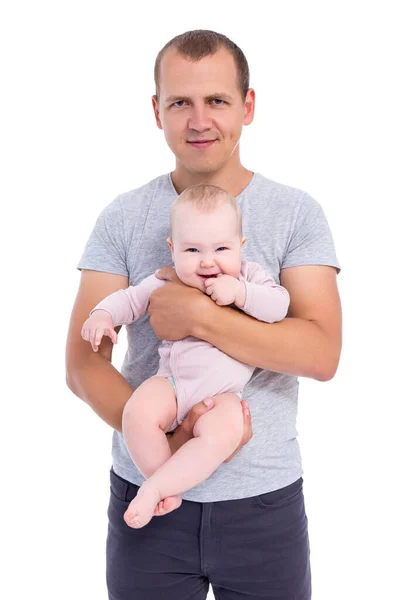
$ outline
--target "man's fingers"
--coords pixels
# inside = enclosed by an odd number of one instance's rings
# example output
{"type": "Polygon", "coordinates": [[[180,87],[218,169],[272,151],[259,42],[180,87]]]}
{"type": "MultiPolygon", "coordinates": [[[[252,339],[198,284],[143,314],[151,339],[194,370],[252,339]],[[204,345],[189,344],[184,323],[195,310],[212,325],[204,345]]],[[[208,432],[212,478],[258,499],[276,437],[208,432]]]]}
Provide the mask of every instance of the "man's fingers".
{"type": "Polygon", "coordinates": [[[251,418],[250,412],[248,404],[249,403],[245,400],[243,400],[241,401],[243,410],[245,417],[247,417],[251,418]]]}
{"type": "Polygon", "coordinates": [[[211,397],[195,404],[189,412],[188,417],[192,419],[194,424],[200,416],[204,414],[213,407],[215,403],[214,399],[211,397]]]}
{"type": "Polygon", "coordinates": [[[252,430],[251,417],[249,406],[246,400],[241,400],[242,405],[244,424],[244,437],[247,438],[245,444],[251,438],[253,434],[252,430]]]}
{"type": "Polygon", "coordinates": [[[155,274],[157,278],[170,281],[178,280],[178,278],[175,271],[172,267],[168,266],[164,266],[156,271],[155,274]]]}
{"type": "Polygon", "coordinates": [[[251,415],[247,401],[243,400],[242,403],[244,419],[244,433],[242,441],[242,445],[244,445],[253,437],[253,433],[251,419],[251,415]]]}
{"type": "Polygon", "coordinates": [[[183,422],[182,421],[181,427],[186,431],[192,434],[194,426],[199,417],[207,412],[214,407],[215,403],[214,398],[210,397],[200,402],[195,404],[191,409],[183,422]]]}
{"type": "Polygon", "coordinates": [[[243,418],[243,433],[242,438],[239,445],[236,449],[224,462],[227,463],[231,461],[232,459],[240,450],[253,436],[252,426],[251,421],[251,416],[248,404],[246,400],[241,401],[242,406],[243,418]]]}

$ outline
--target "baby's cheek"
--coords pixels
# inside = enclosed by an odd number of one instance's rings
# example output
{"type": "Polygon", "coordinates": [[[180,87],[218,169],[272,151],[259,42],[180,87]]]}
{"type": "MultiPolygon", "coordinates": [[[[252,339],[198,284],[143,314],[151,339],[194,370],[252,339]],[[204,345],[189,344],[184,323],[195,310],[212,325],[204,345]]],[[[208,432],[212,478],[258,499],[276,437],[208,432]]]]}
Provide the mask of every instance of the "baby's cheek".
{"type": "Polygon", "coordinates": [[[229,260],[231,261],[227,261],[225,265],[223,266],[223,270],[224,274],[228,275],[235,278],[239,277],[241,265],[237,260],[229,260]]]}
{"type": "Polygon", "coordinates": [[[184,283],[188,285],[192,282],[190,280],[192,279],[186,272],[181,270],[179,273],[177,269],[177,274],[180,280],[184,283]]]}
{"type": "Polygon", "coordinates": [[[180,259],[176,260],[175,265],[176,272],[178,276],[181,280],[186,279],[191,274],[192,270],[189,262],[183,259],[184,260],[180,259]]]}

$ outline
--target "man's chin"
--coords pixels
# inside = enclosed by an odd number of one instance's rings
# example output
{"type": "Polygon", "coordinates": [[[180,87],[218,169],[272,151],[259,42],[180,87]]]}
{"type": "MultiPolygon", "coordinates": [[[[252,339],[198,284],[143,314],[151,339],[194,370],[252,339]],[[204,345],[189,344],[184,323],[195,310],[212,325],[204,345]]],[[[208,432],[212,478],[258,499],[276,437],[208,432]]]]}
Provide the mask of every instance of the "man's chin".
{"type": "Polygon", "coordinates": [[[178,165],[187,171],[194,176],[204,176],[211,175],[220,170],[224,164],[223,162],[209,161],[198,161],[194,162],[190,161],[186,162],[178,160],[178,165]]]}

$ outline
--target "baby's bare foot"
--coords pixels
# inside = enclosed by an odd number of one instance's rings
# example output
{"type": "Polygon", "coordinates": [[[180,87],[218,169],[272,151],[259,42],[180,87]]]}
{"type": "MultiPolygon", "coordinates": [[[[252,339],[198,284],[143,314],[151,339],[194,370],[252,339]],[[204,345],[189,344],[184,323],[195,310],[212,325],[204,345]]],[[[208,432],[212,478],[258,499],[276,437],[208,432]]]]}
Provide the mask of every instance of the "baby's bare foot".
{"type": "Polygon", "coordinates": [[[159,502],[154,512],[154,516],[162,516],[180,507],[182,503],[182,498],[178,495],[174,496],[171,496],[164,499],[159,502]]]}
{"type": "Polygon", "coordinates": [[[161,500],[161,495],[158,490],[149,486],[148,487],[145,482],[139,490],[135,498],[131,502],[124,515],[124,519],[127,525],[133,528],[140,528],[146,525],[150,521],[153,516],[155,509],[161,500]]]}

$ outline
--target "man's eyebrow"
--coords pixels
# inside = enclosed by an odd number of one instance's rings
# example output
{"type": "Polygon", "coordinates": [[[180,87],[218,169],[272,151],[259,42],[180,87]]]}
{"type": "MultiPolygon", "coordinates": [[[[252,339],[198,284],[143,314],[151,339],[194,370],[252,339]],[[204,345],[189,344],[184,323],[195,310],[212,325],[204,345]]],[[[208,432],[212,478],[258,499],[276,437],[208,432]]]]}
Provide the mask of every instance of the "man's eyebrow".
{"type": "Polygon", "coordinates": [[[165,99],[166,104],[167,103],[181,101],[187,101],[191,100],[187,97],[183,96],[170,96],[165,99]]]}
{"type": "Polygon", "coordinates": [[[224,100],[228,102],[233,102],[233,97],[226,93],[216,93],[206,97],[206,100],[219,99],[224,100]]]}
{"type": "MultiPolygon", "coordinates": [[[[229,101],[227,102],[231,102],[233,101],[233,97],[226,93],[215,93],[205,97],[205,100],[208,101],[215,99],[219,99],[229,101]]],[[[179,101],[185,101],[189,102],[192,100],[188,97],[184,96],[172,95],[174,96],[168,96],[165,101],[167,103],[173,103],[179,101]]]]}

